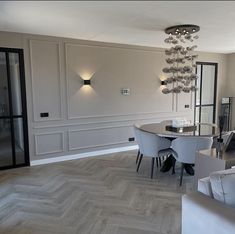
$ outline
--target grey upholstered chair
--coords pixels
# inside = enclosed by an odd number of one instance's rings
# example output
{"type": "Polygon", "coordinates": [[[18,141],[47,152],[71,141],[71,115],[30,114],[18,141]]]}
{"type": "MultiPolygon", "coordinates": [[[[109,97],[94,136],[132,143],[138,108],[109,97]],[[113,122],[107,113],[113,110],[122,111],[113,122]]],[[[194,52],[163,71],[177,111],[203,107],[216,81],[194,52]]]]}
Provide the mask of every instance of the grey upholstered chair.
{"type": "Polygon", "coordinates": [[[143,156],[150,157],[152,158],[151,169],[151,178],[153,178],[154,164],[155,159],[156,157],[156,161],[161,155],[162,157],[162,152],[159,156],[159,151],[170,148],[171,144],[171,141],[166,139],[162,137],[157,136],[157,135],[140,130],[139,132],[140,140],[140,157],[138,162],[137,171],[138,173],[143,156]]]}
{"type": "Polygon", "coordinates": [[[137,144],[138,144],[139,148],[136,159],[136,165],[139,159],[140,153],[141,155],[140,149],[142,149],[141,144],[140,133],[141,135],[140,130],[141,132],[140,127],[140,126],[136,124],[134,126],[134,132],[137,144]]]}
{"type": "Polygon", "coordinates": [[[211,137],[179,137],[174,140],[173,140],[171,145],[173,151],[173,155],[177,161],[181,163],[180,185],[181,187],[182,183],[184,168],[185,164],[194,164],[195,160],[196,152],[200,150],[209,149],[211,148],[213,142],[213,138],[211,137]]]}
{"type": "Polygon", "coordinates": [[[229,131],[230,132],[226,132],[222,134],[223,143],[226,144],[230,136],[233,132],[235,132],[235,131],[229,131]]]}

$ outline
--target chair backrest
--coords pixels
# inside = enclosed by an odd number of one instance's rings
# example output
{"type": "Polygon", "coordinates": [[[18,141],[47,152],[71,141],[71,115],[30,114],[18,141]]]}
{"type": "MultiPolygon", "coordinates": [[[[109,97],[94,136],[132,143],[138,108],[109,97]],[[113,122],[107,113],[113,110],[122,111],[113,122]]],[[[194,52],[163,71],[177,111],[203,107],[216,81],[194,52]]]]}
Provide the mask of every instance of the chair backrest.
{"type": "Polygon", "coordinates": [[[141,133],[140,126],[136,124],[134,126],[134,132],[137,144],[138,144],[140,152],[142,153],[142,147],[140,135],[141,134],[140,131],[141,133]]]}
{"type": "Polygon", "coordinates": [[[230,131],[225,133],[224,134],[223,132],[222,137],[224,144],[226,144],[230,136],[234,131],[230,131]]]}
{"type": "Polygon", "coordinates": [[[141,130],[140,132],[141,146],[142,147],[141,152],[143,155],[151,157],[157,157],[160,150],[165,149],[170,147],[171,143],[170,141],[164,138],[158,136],[154,134],[147,132],[141,130]]]}
{"type": "Polygon", "coordinates": [[[213,138],[211,137],[178,137],[178,138],[172,141],[172,149],[176,152],[178,157],[177,160],[178,161],[184,163],[194,164],[195,162],[195,156],[197,151],[211,148],[213,142],[213,138]]]}

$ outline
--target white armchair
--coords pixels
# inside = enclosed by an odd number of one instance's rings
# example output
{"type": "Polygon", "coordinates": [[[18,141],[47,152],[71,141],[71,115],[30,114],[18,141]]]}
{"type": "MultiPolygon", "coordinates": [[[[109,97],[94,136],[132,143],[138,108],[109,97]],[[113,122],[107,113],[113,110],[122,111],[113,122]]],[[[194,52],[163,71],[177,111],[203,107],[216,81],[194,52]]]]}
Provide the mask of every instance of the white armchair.
{"type": "Polygon", "coordinates": [[[235,175],[235,169],[228,170],[212,173],[209,177],[198,180],[198,191],[182,197],[182,234],[231,234],[235,233],[235,199],[234,195],[235,175]],[[221,195],[223,199],[218,198],[217,195],[221,195]],[[221,189],[223,186],[223,191],[221,194],[221,189]]]}
{"type": "Polygon", "coordinates": [[[189,195],[184,195],[182,199],[182,234],[234,234],[235,230],[235,209],[226,205],[207,196],[198,192],[196,192],[189,195]]]}

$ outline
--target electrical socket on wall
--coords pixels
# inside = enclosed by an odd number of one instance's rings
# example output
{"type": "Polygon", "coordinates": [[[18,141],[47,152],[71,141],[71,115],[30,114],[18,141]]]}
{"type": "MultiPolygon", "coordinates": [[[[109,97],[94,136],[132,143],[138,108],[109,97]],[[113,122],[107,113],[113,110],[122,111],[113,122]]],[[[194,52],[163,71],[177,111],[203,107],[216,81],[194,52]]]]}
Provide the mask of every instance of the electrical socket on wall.
{"type": "Polygon", "coordinates": [[[130,137],[128,140],[130,141],[128,142],[135,141],[135,137],[130,137]]]}
{"type": "Polygon", "coordinates": [[[49,117],[49,113],[47,112],[43,112],[45,113],[40,113],[40,117],[42,118],[49,117]]]}

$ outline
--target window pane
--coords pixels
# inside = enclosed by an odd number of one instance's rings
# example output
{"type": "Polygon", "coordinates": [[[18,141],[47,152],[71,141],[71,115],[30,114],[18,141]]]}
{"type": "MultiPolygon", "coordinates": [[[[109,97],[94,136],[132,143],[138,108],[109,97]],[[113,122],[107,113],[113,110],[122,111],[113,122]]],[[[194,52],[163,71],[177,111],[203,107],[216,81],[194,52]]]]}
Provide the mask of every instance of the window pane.
{"type": "Polygon", "coordinates": [[[19,65],[19,55],[16,53],[9,53],[10,74],[11,84],[12,102],[13,111],[13,115],[21,115],[22,113],[21,94],[20,74],[19,65]]]}
{"type": "Polygon", "coordinates": [[[200,122],[199,117],[199,107],[196,107],[195,110],[196,111],[195,116],[195,122],[196,124],[200,122]]]}
{"type": "Polygon", "coordinates": [[[24,142],[23,127],[23,123],[22,118],[15,118],[14,120],[14,124],[15,142],[15,150],[16,160],[16,164],[20,164],[25,163],[24,152],[24,142]]]}
{"type": "Polygon", "coordinates": [[[213,123],[213,106],[202,106],[201,109],[201,123],[213,123]]]}
{"type": "Polygon", "coordinates": [[[12,150],[11,135],[10,120],[8,119],[0,119],[0,166],[8,166],[12,165],[12,150]]]}
{"type": "Polygon", "coordinates": [[[200,105],[200,90],[201,76],[201,65],[197,65],[197,73],[198,79],[196,81],[196,85],[198,89],[196,92],[196,105],[200,105]]]}
{"type": "Polygon", "coordinates": [[[8,89],[7,74],[6,61],[6,57],[4,52],[0,52],[0,116],[9,116],[9,104],[8,89]]]}
{"type": "Polygon", "coordinates": [[[215,66],[213,65],[203,65],[202,80],[202,95],[201,104],[213,104],[214,102],[214,91],[215,73],[215,66]]]}

